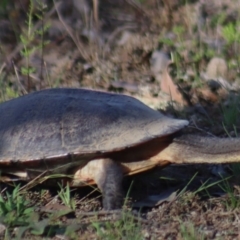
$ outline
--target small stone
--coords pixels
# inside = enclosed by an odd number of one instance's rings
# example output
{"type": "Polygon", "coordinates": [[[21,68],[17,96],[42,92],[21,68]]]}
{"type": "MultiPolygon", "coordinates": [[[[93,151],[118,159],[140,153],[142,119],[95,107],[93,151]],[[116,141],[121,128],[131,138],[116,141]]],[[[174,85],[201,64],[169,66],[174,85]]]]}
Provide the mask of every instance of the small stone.
{"type": "MultiPolygon", "coordinates": [[[[151,70],[153,74],[155,77],[156,78],[160,75],[161,76],[167,70],[170,63],[172,62],[170,58],[167,53],[165,53],[163,52],[158,50],[153,52],[150,60],[151,68],[151,70]]],[[[161,81],[161,79],[157,79],[159,81],[161,81]]]]}
{"type": "Polygon", "coordinates": [[[0,237],[2,234],[3,236],[6,229],[6,226],[1,223],[0,224],[0,237]]]}
{"type": "Polygon", "coordinates": [[[220,77],[227,79],[228,67],[226,61],[224,59],[216,57],[213,57],[208,64],[206,72],[209,79],[218,79],[220,77]]]}

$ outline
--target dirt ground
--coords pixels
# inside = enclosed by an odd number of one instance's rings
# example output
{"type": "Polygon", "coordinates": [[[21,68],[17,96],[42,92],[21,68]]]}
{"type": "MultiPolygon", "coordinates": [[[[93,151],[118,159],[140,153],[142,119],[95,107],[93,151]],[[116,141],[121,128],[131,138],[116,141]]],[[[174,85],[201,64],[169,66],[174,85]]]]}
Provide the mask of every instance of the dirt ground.
{"type": "MultiPolygon", "coordinates": [[[[79,0],[53,2],[49,0],[42,1],[43,6],[36,1],[20,0],[10,6],[6,1],[1,2],[0,22],[0,100],[4,101],[31,92],[47,88],[62,87],[87,88],[126,94],[137,98],[149,106],[171,117],[189,120],[190,125],[183,131],[205,136],[236,137],[239,132],[239,79],[240,69],[238,52],[240,40],[239,29],[239,19],[240,3],[232,0],[200,1],[151,0],[147,1],[123,0],[114,1],[98,0],[89,1],[79,0]],[[29,13],[33,18],[29,24],[29,13]]],[[[21,185],[29,206],[34,207],[31,217],[12,224],[7,224],[0,198],[0,232],[3,239],[240,239],[239,164],[214,165],[210,164],[194,165],[172,165],[162,169],[155,169],[149,172],[125,179],[124,186],[126,193],[130,189],[126,205],[122,211],[107,212],[102,210],[100,193],[95,188],[73,189],[70,194],[75,207],[70,202],[67,207],[59,195],[62,187],[52,187],[41,185],[30,188],[21,185]]],[[[5,183],[1,183],[1,195],[6,203],[6,191],[12,194],[15,188],[5,183]]]]}

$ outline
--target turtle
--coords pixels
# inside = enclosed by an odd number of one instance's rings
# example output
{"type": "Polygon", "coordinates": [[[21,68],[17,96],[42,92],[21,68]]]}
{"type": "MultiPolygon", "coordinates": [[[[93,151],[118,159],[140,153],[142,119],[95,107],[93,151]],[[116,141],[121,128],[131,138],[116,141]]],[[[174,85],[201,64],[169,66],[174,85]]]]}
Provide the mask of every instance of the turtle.
{"type": "Polygon", "coordinates": [[[30,181],[39,176],[43,177],[56,175],[60,178],[67,176],[71,186],[77,187],[96,184],[102,193],[103,199],[103,208],[108,210],[121,208],[124,197],[122,186],[122,180],[124,176],[143,172],[158,166],[164,167],[172,163],[222,163],[240,161],[240,139],[227,139],[204,137],[192,135],[185,135],[181,130],[190,123],[186,120],[169,118],[158,111],[152,109],[137,99],[126,95],[86,89],[62,88],[55,88],[42,90],[27,94],[0,104],[0,169],[2,175],[13,176],[22,181],[30,181]]]}

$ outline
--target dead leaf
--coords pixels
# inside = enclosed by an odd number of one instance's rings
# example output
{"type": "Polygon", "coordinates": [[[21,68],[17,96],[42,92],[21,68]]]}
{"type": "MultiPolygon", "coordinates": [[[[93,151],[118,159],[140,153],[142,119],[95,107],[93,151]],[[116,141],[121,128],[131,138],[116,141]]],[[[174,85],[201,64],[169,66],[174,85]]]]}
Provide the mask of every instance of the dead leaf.
{"type": "Polygon", "coordinates": [[[185,105],[185,101],[183,99],[182,95],[179,91],[177,86],[176,86],[168,73],[168,70],[165,70],[162,81],[161,82],[161,90],[166,93],[167,93],[171,96],[171,100],[175,101],[183,105],[185,105]]]}
{"type": "Polygon", "coordinates": [[[156,80],[161,83],[160,84],[161,90],[166,93],[170,95],[171,99],[172,100],[177,102],[185,106],[185,102],[178,88],[174,83],[168,72],[168,67],[171,62],[171,60],[166,53],[159,51],[154,51],[151,58],[150,62],[151,66],[151,70],[154,75],[156,80]]]}
{"type": "Polygon", "coordinates": [[[163,192],[157,195],[152,195],[148,196],[144,199],[140,201],[133,204],[133,207],[141,208],[144,207],[154,207],[158,206],[164,202],[171,202],[175,200],[177,195],[177,191],[173,190],[174,189],[170,189],[168,190],[163,192]]]}

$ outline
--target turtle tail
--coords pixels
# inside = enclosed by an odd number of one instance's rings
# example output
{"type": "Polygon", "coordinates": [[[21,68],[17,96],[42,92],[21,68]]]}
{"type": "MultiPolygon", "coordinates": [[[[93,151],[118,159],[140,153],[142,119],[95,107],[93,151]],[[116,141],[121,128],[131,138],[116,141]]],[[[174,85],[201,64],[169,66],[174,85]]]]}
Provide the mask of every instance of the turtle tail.
{"type": "Polygon", "coordinates": [[[193,135],[183,135],[175,138],[171,144],[165,149],[161,153],[161,159],[167,160],[173,163],[219,163],[240,162],[240,138],[218,138],[204,137],[193,135]]]}

